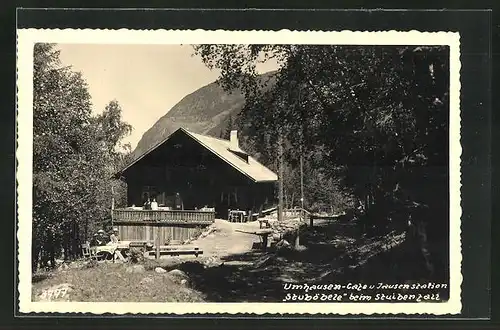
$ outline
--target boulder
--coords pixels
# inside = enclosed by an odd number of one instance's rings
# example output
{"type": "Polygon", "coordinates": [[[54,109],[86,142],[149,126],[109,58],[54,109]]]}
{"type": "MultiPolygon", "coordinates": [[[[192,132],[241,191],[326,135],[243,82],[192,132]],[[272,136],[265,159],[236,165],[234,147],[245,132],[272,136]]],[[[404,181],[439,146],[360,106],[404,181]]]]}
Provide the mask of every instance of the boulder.
{"type": "Polygon", "coordinates": [[[181,270],[177,269],[174,269],[168,272],[168,274],[169,274],[176,277],[184,279],[188,279],[189,278],[186,273],[181,270]]]}
{"type": "Polygon", "coordinates": [[[274,260],[270,257],[272,256],[264,256],[266,257],[262,257],[255,262],[254,267],[257,268],[268,267],[266,266],[270,265],[274,263],[274,260]]]}
{"type": "Polygon", "coordinates": [[[187,280],[186,279],[182,279],[180,283],[182,285],[187,285],[187,280]]]}
{"type": "Polygon", "coordinates": [[[204,261],[204,266],[207,267],[212,267],[219,266],[222,262],[216,257],[212,257],[214,256],[210,257],[204,261]]]}
{"type": "Polygon", "coordinates": [[[156,273],[165,273],[167,272],[164,268],[158,267],[156,267],[155,270],[156,273]]]}
{"type": "Polygon", "coordinates": [[[58,268],[59,271],[61,271],[69,269],[69,267],[67,263],[62,263],[58,268]]]}
{"type": "Polygon", "coordinates": [[[276,246],[278,248],[289,248],[291,246],[289,242],[286,240],[283,239],[277,243],[276,246]]]}
{"type": "Polygon", "coordinates": [[[153,278],[149,277],[146,277],[142,279],[139,283],[141,285],[148,285],[154,283],[154,282],[153,278]]]}
{"type": "Polygon", "coordinates": [[[208,227],[206,231],[202,232],[201,237],[205,237],[211,234],[216,231],[215,227],[209,226],[211,227],[208,227]]]}
{"type": "Polygon", "coordinates": [[[127,267],[126,270],[127,273],[144,273],[145,271],[145,269],[143,265],[134,265],[127,267]]]}
{"type": "Polygon", "coordinates": [[[90,261],[85,260],[81,261],[82,260],[79,260],[71,262],[68,264],[68,268],[75,269],[82,268],[86,266],[86,264],[90,261]]]}

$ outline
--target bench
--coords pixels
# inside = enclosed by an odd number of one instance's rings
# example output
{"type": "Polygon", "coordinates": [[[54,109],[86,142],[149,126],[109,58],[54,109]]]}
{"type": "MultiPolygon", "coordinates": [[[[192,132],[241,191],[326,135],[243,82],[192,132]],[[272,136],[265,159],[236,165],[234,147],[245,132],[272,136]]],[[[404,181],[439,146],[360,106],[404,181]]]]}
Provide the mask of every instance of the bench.
{"type": "MultiPolygon", "coordinates": [[[[160,256],[163,255],[179,256],[180,255],[190,255],[194,254],[196,258],[197,256],[203,254],[203,250],[198,247],[194,246],[179,246],[167,245],[165,246],[160,246],[160,256]]],[[[144,254],[145,257],[155,256],[156,254],[156,247],[152,247],[154,248],[151,250],[146,251],[144,254]]]]}

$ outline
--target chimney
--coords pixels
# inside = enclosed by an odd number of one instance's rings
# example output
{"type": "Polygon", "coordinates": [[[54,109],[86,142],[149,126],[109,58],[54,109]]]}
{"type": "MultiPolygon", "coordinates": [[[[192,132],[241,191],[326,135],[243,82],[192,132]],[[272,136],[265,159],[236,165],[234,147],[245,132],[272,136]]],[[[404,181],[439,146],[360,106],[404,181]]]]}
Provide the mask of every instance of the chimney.
{"type": "Polygon", "coordinates": [[[230,135],[230,148],[234,150],[239,150],[239,146],[238,139],[237,130],[231,130],[230,135]]]}

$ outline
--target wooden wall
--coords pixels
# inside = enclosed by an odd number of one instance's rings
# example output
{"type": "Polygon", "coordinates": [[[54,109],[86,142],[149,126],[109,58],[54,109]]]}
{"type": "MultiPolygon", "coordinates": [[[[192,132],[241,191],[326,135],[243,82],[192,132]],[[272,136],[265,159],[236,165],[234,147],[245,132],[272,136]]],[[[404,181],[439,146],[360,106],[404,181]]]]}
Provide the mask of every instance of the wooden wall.
{"type": "Polygon", "coordinates": [[[151,197],[156,198],[160,205],[172,206],[170,201],[176,193],[180,193],[185,209],[192,210],[206,206],[215,208],[218,217],[226,218],[228,209],[235,209],[256,211],[273,204],[274,197],[274,182],[256,183],[186,135],[178,132],[173,134],[169,140],[154,150],[123,173],[128,187],[128,205],[143,206],[146,190],[151,197]]]}
{"type": "Polygon", "coordinates": [[[209,225],[199,225],[195,226],[191,225],[177,225],[157,223],[137,224],[123,224],[115,224],[119,231],[119,236],[122,241],[149,241],[154,243],[156,239],[158,231],[160,235],[160,244],[165,245],[169,241],[173,240],[180,241],[184,241],[194,236],[196,232],[208,226],[209,225]]]}

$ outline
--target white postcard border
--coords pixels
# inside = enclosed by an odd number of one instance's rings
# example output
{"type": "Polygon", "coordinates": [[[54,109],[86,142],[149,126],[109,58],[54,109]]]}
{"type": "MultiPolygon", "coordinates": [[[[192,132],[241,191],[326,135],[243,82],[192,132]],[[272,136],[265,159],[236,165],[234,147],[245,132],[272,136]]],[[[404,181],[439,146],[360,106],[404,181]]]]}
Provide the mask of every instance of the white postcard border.
{"type": "Polygon", "coordinates": [[[214,314],[331,314],[335,315],[410,314],[429,314],[434,315],[457,314],[461,312],[461,287],[462,283],[461,262],[461,158],[460,129],[461,125],[460,110],[460,34],[455,32],[343,31],[334,32],[320,31],[292,31],[288,30],[274,31],[141,30],[57,29],[18,29],[17,34],[18,47],[17,56],[17,147],[16,155],[18,163],[16,174],[17,182],[18,238],[18,279],[19,309],[21,313],[42,312],[112,314],[195,314],[207,313],[214,314]],[[129,302],[125,303],[77,302],[33,302],[31,298],[31,251],[33,127],[33,47],[37,42],[87,44],[283,44],[396,45],[450,45],[450,204],[450,296],[448,302],[430,303],[225,303],[143,303],[129,302]]]}

